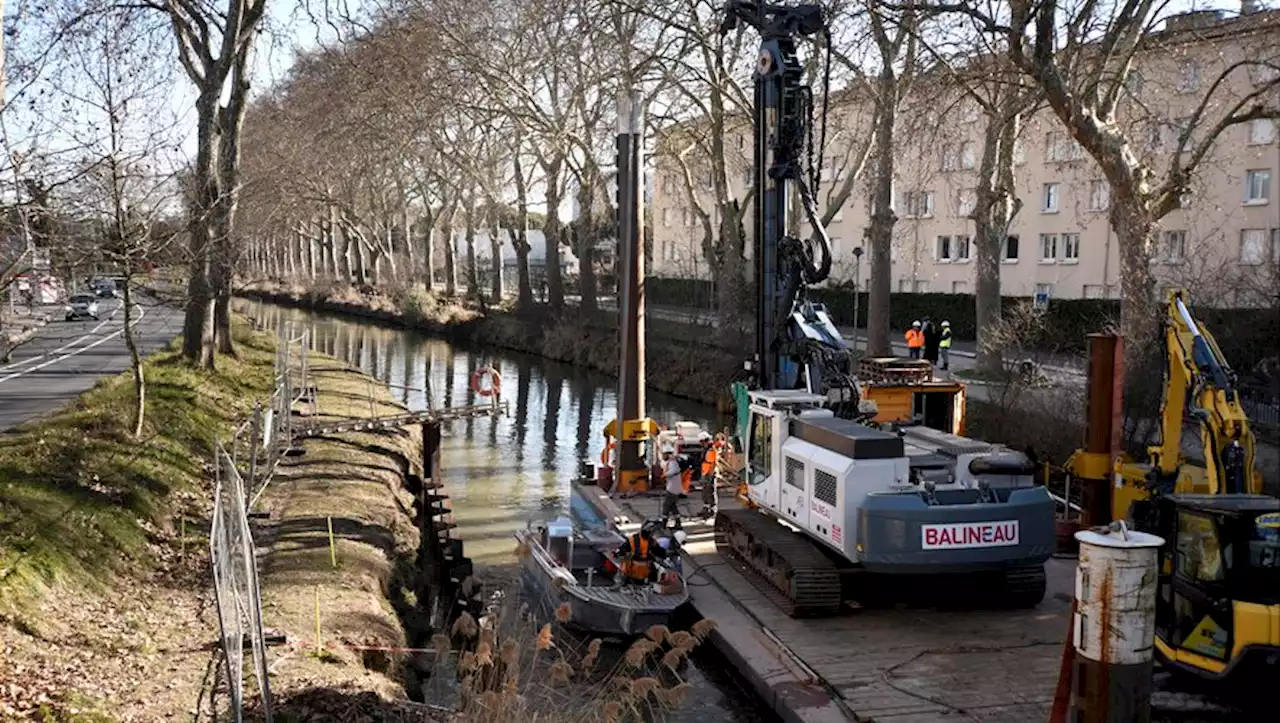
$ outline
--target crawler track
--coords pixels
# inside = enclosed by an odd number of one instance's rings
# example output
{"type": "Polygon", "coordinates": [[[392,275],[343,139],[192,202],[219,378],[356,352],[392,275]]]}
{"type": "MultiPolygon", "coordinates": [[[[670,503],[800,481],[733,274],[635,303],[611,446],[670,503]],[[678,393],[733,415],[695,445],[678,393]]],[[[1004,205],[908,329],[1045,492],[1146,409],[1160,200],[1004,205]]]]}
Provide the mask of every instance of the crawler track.
{"type": "Polygon", "coordinates": [[[738,509],[718,512],[715,523],[716,549],[722,554],[744,563],[752,574],[746,577],[791,617],[819,617],[833,615],[840,610],[842,602],[841,575],[835,564],[813,543],[754,510],[738,509]]]}

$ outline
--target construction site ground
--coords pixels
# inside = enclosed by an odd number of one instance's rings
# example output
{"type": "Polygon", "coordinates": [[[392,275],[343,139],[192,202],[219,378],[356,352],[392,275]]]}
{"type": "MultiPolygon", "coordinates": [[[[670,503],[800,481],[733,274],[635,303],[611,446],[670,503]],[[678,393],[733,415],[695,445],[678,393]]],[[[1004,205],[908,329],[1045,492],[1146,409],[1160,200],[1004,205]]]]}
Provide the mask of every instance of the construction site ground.
{"type": "MultiPolygon", "coordinates": [[[[696,491],[681,503],[686,534],[685,569],[694,608],[718,624],[713,641],[783,720],[816,723],[855,721],[883,723],[921,723],[952,720],[1015,723],[1049,719],[1067,635],[1074,580],[1075,558],[1053,558],[1047,562],[1048,590],[1042,604],[1030,610],[942,610],[953,591],[937,589],[939,608],[905,607],[862,609],[851,606],[841,615],[818,619],[791,619],[749,580],[743,565],[716,552],[712,522],[692,518],[702,506],[696,491]]],[[[661,495],[651,494],[611,498],[593,486],[578,489],[605,519],[612,519],[625,534],[637,530],[643,520],[659,517],[661,495]]],[[[1220,715],[1179,715],[1179,720],[1215,720],[1220,715]]],[[[719,503],[723,508],[740,504],[722,490],[719,503]]],[[[1184,700],[1178,704],[1195,709],[1196,700],[1184,700]]]]}

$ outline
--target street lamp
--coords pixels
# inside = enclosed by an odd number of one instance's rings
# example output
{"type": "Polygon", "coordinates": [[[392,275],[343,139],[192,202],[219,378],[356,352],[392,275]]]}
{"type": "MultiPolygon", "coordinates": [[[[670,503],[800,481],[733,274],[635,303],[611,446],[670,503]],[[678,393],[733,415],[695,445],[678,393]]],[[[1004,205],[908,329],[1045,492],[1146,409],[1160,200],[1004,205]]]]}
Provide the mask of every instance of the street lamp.
{"type": "Polygon", "coordinates": [[[853,249],[854,261],[854,320],[854,350],[856,351],[858,343],[859,323],[859,309],[860,267],[860,261],[864,252],[862,246],[858,246],[853,249]]]}

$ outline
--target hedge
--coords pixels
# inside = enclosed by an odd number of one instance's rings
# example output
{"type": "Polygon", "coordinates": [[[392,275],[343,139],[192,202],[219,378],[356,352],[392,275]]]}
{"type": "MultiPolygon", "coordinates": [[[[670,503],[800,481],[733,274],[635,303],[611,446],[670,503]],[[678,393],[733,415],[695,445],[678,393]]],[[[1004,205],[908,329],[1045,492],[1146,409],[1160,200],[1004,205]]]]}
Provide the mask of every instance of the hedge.
{"type": "MultiPolygon", "coordinates": [[[[1214,335],[1226,357],[1239,372],[1246,373],[1262,360],[1276,355],[1280,340],[1280,308],[1223,309],[1197,306],[1195,313],[1214,335]]],[[[1053,299],[1047,310],[1046,333],[1053,336],[1042,341],[1044,347],[1064,351],[1084,351],[1087,335],[1118,324],[1121,303],[1114,299],[1053,299]]],[[[972,340],[976,338],[975,302],[973,294],[927,293],[893,293],[890,302],[890,324],[894,330],[904,330],[915,320],[928,316],[935,321],[949,320],[957,340],[972,340]]],[[[704,308],[713,307],[713,287],[709,280],[652,277],[646,280],[647,300],[653,305],[704,308]]],[[[837,326],[854,326],[854,294],[852,286],[835,286],[810,290],[811,298],[825,304],[837,326]]],[[[867,292],[857,293],[860,326],[866,327],[867,292]]],[[[1020,303],[1032,303],[1031,297],[1006,297],[1002,303],[1007,307],[1020,303]]]]}

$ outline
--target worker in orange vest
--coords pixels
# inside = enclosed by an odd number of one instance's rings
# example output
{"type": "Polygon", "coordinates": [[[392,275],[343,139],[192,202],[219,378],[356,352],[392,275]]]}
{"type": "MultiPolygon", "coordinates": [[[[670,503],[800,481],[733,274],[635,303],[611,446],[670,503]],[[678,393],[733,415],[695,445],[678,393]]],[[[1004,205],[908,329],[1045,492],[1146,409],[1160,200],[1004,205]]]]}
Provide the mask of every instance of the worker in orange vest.
{"type": "Polygon", "coordinates": [[[908,350],[909,358],[914,359],[920,359],[925,345],[925,338],[921,326],[921,322],[917,320],[912,322],[912,328],[905,333],[905,337],[908,350]]]}
{"type": "Polygon", "coordinates": [[[662,558],[667,557],[666,550],[659,546],[653,538],[653,522],[646,522],[637,533],[631,535],[614,554],[624,560],[621,570],[625,582],[642,584],[647,582],[654,577],[653,561],[655,557],[662,558]]]}

